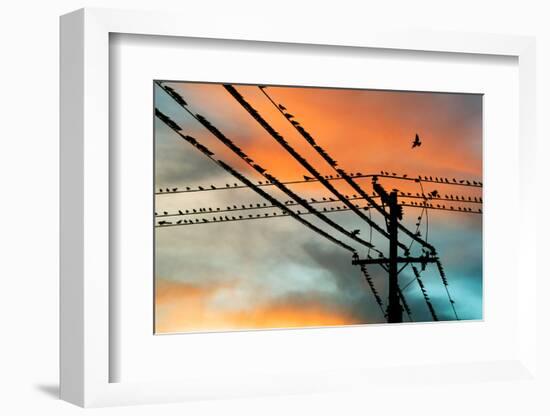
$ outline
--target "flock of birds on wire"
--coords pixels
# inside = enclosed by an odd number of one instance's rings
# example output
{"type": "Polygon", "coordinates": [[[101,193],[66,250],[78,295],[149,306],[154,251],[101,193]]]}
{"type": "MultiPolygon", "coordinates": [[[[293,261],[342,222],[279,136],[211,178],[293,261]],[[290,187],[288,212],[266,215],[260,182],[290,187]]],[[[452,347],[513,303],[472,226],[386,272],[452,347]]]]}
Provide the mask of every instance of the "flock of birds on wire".
{"type": "MultiPolygon", "coordinates": [[[[418,175],[417,177],[409,177],[407,174],[399,175],[393,172],[380,171],[380,174],[371,174],[365,175],[359,172],[355,173],[348,173],[348,176],[358,178],[391,178],[407,180],[413,180],[418,183],[421,182],[432,182],[453,185],[457,185],[477,187],[482,187],[482,182],[478,181],[452,178],[427,176],[418,175]]],[[[192,187],[187,186],[183,187],[171,187],[159,188],[156,194],[161,194],[178,193],[229,189],[238,188],[244,188],[247,186],[237,183],[227,183],[223,186],[217,185],[200,186],[192,187]]],[[[285,184],[292,184],[301,183],[316,182],[319,180],[303,174],[303,180],[297,180],[281,183],[285,184]]],[[[329,180],[335,180],[342,179],[341,175],[337,174],[335,175],[323,175],[324,179],[329,180]]],[[[274,185],[271,181],[257,181],[257,185],[264,186],[274,185]]]]}
{"type": "MultiPolygon", "coordinates": [[[[421,198],[422,202],[409,201],[400,203],[403,206],[436,209],[465,212],[468,213],[482,213],[481,208],[455,206],[429,202],[427,201],[448,201],[478,204],[483,202],[481,197],[471,196],[463,196],[449,194],[441,195],[436,189],[426,194],[420,193],[403,192],[399,191],[398,195],[407,198],[421,198]]],[[[160,213],[155,212],[155,217],[167,217],[222,213],[233,211],[239,211],[263,209],[277,208],[278,207],[265,203],[253,203],[234,205],[229,205],[224,208],[220,207],[195,208],[180,210],[171,213],[164,211],[160,213]]],[[[277,212],[258,214],[250,214],[243,216],[230,216],[226,215],[214,217],[191,220],[180,220],[175,222],[164,220],[158,222],[159,226],[178,224],[204,224],[212,222],[225,222],[246,219],[275,217],[289,215],[283,211],[275,211],[277,212]]],[[[309,198],[311,204],[325,204],[336,203],[339,201],[332,197],[322,197],[320,198],[309,198]]],[[[351,211],[347,206],[335,205],[323,208],[322,213],[351,211]]],[[[353,194],[344,196],[350,200],[362,200],[362,197],[353,194]]],[[[283,203],[288,206],[300,206],[296,201],[288,200],[283,203]]],[[[367,210],[371,208],[370,204],[362,206],[355,204],[357,208],[367,210]]],[[[298,210],[294,211],[299,215],[305,215],[309,213],[298,210]]],[[[373,193],[373,198],[377,197],[376,193],[373,193]]]]}

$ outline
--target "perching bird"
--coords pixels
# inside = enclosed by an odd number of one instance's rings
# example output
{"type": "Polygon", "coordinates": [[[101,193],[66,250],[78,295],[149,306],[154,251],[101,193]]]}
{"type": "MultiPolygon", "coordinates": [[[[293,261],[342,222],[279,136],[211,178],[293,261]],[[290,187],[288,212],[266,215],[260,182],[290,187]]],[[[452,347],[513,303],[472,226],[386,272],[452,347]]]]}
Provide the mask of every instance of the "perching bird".
{"type": "Polygon", "coordinates": [[[172,188],[172,191],[175,192],[176,192],[178,188],[172,188]]]}
{"type": "Polygon", "coordinates": [[[183,212],[180,210],[178,210],[178,213],[181,215],[183,215],[183,212]]]}
{"type": "Polygon", "coordinates": [[[283,105],[279,104],[278,106],[281,110],[286,111],[286,109],[283,105]]]}
{"type": "Polygon", "coordinates": [[[418,133],[417,135],[416,133],[415,138],[412,144],[412,148],[419,147],[420,147],[422,143],[421,142],[418,133]]]}
{"type": "Polygon", "coordinates": [[[203,190],[205,189],[201,186],[198,186],[198,189],[202,191],[203,190]]]}
{"type": "Polygon", "coordinates": [[[284,113],[284,116],[289,119],[293,118],[294,116],[292,114],[288,113],[284,113]]]}
{"type": "Polygon", "coordinates": [[[168,212],[164,211],[164,213],[163,211],[164,215],[168,215],[168,212]]]}
{"type": "Polygon", "coordinates": [[[352,231],[351,234],[351,235],[356,236],[359,234],[360,234],[360,230],[358,229],[356,229],[352,231]]]}
{"type": "Polygon", "coordinates": [[[308,181],[313,180],[313,178],[305,175],[303,175],[304,179],[304,180],[308,181]]]}

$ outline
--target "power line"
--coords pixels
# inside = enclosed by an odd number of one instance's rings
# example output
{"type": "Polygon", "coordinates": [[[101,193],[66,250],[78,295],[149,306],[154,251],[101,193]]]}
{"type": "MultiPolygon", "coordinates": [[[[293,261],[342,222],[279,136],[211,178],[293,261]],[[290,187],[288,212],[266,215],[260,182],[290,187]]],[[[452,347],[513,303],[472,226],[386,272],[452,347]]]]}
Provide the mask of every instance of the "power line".
{"type": "MultiPolygon", "coordinates": [[[[327,152],[318,145],[315,140],[296,120],[292,120],[288,113],[285,113],[271,98],[265,91],[265,88],[259,88],[263,93],[279,111],[300,134],[317,152],[351,187],[373,205],[374,208],[382,214],[387,222],[390,216],[390,214],[385,211],[385,209],[376,204],[362,188],[341,168],[337,168],[337,162],[329,156],[327,152]]],[[[397,227],[410,237],[433,252],[435,252],[435,248],[417,235],[409,230],[398,221],[397,227]]],[[[406,253],[409,249],[398,242],[398,246],[405,250],[406,253]]],[[[378,177],[372,177],[373,183],[377,181],[378,177]]],[[[388,175],[390,172],[380,172],[384,175],[388,175]]],[[[228,86],[223,85],[227,90],[228,86]]],[[[233,89],[237,95],[236,90],[233,89]]],[[[241,95],[242,100],[244,100],[241,95]]]]}
{"type": "Polygon", "coordinates": [[[436,262],[436,264],[439,274],[444,286],[446,293],[454,314],[456,320],[460,320],[455,307],[455,302],[452,298],[449,291],[448,284],[443,266],[439,258],[436,262]]]}
{"type": "MultiPolygon", "coordinates": [[[[183,193],[194,192],[217,191],[236,189],[245,189],[247,186],[235,184],[225,184],[216,186],[212,185],[208,186],[201,186],[202,189],[183,186],[171,187],[161,187],[154,195],[163,195],[183,193]]],[[[420,179],[421,175],[415,178],[404,175],[400,175],[396,176],[370,173],[369,174],[353,173],[348,173],[349,176],[355,179],[359,179],[376,178],[412,181],[419,183],[433,182],[438,184],[482,188],[482,185],[468,185],[464,183],[442,182],[441,181],[420,179]]],[[[320,181],[312,177],[311,179],[284,181],[280,182],[286,185],[300,184],[309,183],[316,183],[320,181]]],[[[326,181],[338,181],[345,179],[339,175],[322,175],[326,181]]],[[[256,185],[263,187],[273,186],[274,184],[267,182],[260,181],[256,185]]],[[[448,178],[444,178],[443,179],[448,180],[448,178]]],[[[479,184],[481,182],[475,182],[479,184]]]]}
{"type": "MultiPolygon", "coordinates": [[[[189,216],[205,214],[218,214],[232,212],[258,210],[262,210],[274,208],[278,208],[278,205],[260,205],[262,206],[246,207],[241,207],[226,209],[217,208],[210,211],[203,208],[196,209],[193,211],[185,210],[188,212],[159,214],[154,217],[159,218],[167,218],[185,216],[189,216]]],[[[482,214],[482,211],[478,210],[470,210],[466,207],[442,207],[420,206],[404,203],[399,205],[414,208],[447,211],[461,213],[482,214]]],[[[321,212],[324,214],[328,214],[338,212],[346,212],[351,210],[345,206],[332,206],[334,207],[324,208],[321,212]]],[[[362,206],[357,205],[357,208],[366,211],[373,207],[371,205],[367,204],[362,206]]],[[[299,212],[298,215],[311,215],[311,212],[299,212]]],[[[288,206],[296,206],[299,204],[286,205],[288,206]]]]}
{"type": "MultiPolygon", "coordinates": [[[[224,87],[230,94],[278,143],[301,165],[320,182],[333,194],[345,204],[361,218],[385,237],[389,238],[389,234],[377,224],[357,209],[328,181],[303,157],[277,132],[273,128],[244,98],[233,86],[224,83],[224,87]]],[[[406,246],[400,243],[399,243],[406,251],[406,246]]]]}
{"type": "Polygon", "coordinates": [[[418,270],[415,266],[412,266],[412,269],[415,276],[415,280],[418,284],[426,304],[434,321],[438,321],[439,320],[434,308],[428,295],[423,282],[420,277],[420,274],[418,270]]]}
{"type": "MultiPolygon", "coordinates": [[[[178,226],[206,224],[211,224],[224,222],[266,219],[280,218],[288,215],[289,210],[284,212],[277,212],[260,214],[227,218],[220,216],[216,216],[202,219],[203,217],[192,220],[188,220],[176,223],[165,221],[156,226],[162,228],[173,226],[178,226]]],[[[218,214],[231,212],[273,208],[273,206],[266,206],[268,207],[227,210],[213,211],[167,215],[159,215],[155,218],[170,217],[175,217],[195,215],[218,214]]],[[[321,212],[325,215],[350,211],[348,207],[343,206],[321,212]]],[[[460,212],[470,214],[481,214],[481,212],[475,211],[466,211],[452,210],[448,208],[440,208],[426,207],[426,209],[460,212]]],[[[314,213],[308,212],[301,212],[294,212],[297,216],[314,215],[314,213]]],[[[366,205],[360,208],[366,211],[373,207],[369,205],[366,205]]],[[[402,206],[406,206],[414,208],[422,208],[416,206],[403,204],[402,206]]],[[[369,248],[379,253],[381,252],[374,248],[369,248]]]]}
{"type": "Polygon", "coordinates": [[[181,132],[181,128],[172,120],[157,109],[155,109],[155,115],[183,139],[192,145],[212,161],[229,173],[230,173],[248,186],[261,196],[280,208],[282,210],[310,229],[334,243],[347,250],[355,253],[355,249],[339,240],[331,235],[305,220],[288,208],[282,203],[258,187],[251,181],[247,178],[222,161],[214,158],[214,153],[191,136],[185,135],[181,132]]]}
{"type": "Polygon", "coordinates": [[[375,301],[379,307],[385,319],[387,315],[384,309],[383,303],[381,298],[375,286],[371,276],[370,276],[365,265],[360,265],[360,269],[375,299],[375,301]]]}
{"type": "MultiPolygon", "coordinates": [[[[297,202],[310,212],[327,224],[358,243],[368,247],[374,248],[371,244],[361,238],[356,234],[349,231],[314,209],[309,203],[280,182],[279,180],[272,175],[267,173],[266,170],[256,163],[253,162],[245,153],[214,126],[203,116],[192,112],[185,106],[180,106],[216,137],[221,142],[243,160],[251,167],[267,179],[277,187],[284,193],[297,202]]],[[[164,89],[162,83],[157,85],[164,89]]]]}

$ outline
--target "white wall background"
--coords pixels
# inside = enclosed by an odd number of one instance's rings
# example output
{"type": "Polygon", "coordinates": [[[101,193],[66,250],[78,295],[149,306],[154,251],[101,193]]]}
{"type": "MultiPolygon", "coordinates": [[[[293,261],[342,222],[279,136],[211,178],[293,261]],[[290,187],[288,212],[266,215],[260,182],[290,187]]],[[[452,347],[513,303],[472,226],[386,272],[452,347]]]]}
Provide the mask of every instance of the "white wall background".
{"type": "MultiPolygon", "coordinates": [[[[338,29],[338,24],[366,25],[388,21],[388,26],[429,28],[447,30],[534,35],[538,36],[538,82],[539,190],[548,189],[547,164],[550,130],[547,120],[550,114],[550,32],[548,2],[528,0],[516,1],[492,0],[430,1],[426,0],[360,1],[248,1],[92,0],[86,2],[62,0],[21,0],[4,3],[0,15],[0,65],[2,132],[0,159],[2,199],[0,206],[1,215],[0,312],[2,326],[0,348],[0,413],[5,415],[36,414],[70,415],[80,413],[81,409],[57,400],[58,366],[58,49],[58,16],[81,7],[104,7],[179,10],[192,17],[196,13],[248,14],[257,19],[281,21],[281,30],[292,23],[307,26],[308,19],[323,22],[329,31],[338,29]]],[[[481,385],[434,386],[429,394],[412,389],[396,398],[391,391],[373,398],[366,390],[363,395],[341,393],[325,395],[238,400],[91,410],[102,415],[148,414],[153,411],[162,414],[218,415],[339,414],[441,414],[524,414],[529,415],[550,414],[550,404],[545,399],[550,385],[536,389],[526,385],[489,384],[481,385]]],[[[541,281],[539,311],[540,328],[549,328],[547,310],[542,308],[548,281],[541,281]]],[[[541,366],[548,375],[549,330],[541,331],[542,347],[541,366]]],[[[548,221],[545,217],[545,197],[541,195],[539,207],[541,234],[548,234],[548,221]]],[[[540,263],[542,268],[544,251],[539,237],[540,263]]]]}

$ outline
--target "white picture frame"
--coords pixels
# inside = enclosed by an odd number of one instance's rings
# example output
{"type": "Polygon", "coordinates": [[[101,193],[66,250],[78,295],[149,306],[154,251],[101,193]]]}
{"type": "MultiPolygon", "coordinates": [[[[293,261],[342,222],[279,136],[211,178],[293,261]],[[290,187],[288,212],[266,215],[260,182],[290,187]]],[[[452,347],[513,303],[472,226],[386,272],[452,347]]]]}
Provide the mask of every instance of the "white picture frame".
{"type": "Polygon", "coordinates": [[[304,392],[320,392],[371,383],[375,379],[394,377],[400,371],[388,368],[372,369],[368,371],[333,370],[332,376],[320,379],[316,373],[295,375],[290,368],[283,368],[278,376],[254,380],[237,380],[234,374],[218,374],[215,381],[206,377],[183,381],[111,382],[109,367],[115,357],[110,349],[110,292],[109,276],[112,265],[109,254],[110,214],[109,99],[109,36],[117,33],[156,36],[184,37],[257,42],[279,42],[284,44],[329,45],[336,47],[376,48],[392,50],[428,51],[437,53],[499,55],[517,57],[519,70],[519,135],[520,139],[519,170],[520,200],[518,260],[524,272],[521,286],[517,288],[518,322],[517,353],[506,360],[424,366],[420,362],[413,378],[432,379],[443,370],[464,381],[479,382],[484,371],[502,374],[504,378],[522,380],[536,375],[536,313],[535,291],[537,275],[533,259],[536,224],[536,217],[525,214],[534,197],[533,184],[527,176],[535,161],[535,42],[533,38],[516,36],[456,33],[404,32],[350,29],[329,34],[323,28],[312,25],[307,32],[266,23],[260,26],[248,27],[239,24],[240,31],[235,31],[235,22],[210,16],[208,25],[202,18],[186,19],[176,14],[98,9],[83,9],[61,17],[61,340],[61,398],[82,407],[178,401],[199,398],[231,397],[304,392]]]}

